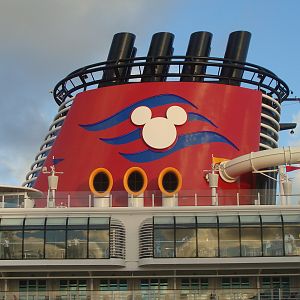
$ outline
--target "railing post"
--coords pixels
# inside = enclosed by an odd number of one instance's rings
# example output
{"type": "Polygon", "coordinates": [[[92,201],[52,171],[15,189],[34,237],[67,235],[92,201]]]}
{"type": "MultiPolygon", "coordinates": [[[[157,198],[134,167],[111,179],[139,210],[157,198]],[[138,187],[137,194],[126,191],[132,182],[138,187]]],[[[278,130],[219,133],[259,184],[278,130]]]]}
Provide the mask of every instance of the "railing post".
{"type": "Polygon", "coordinates": [[[67,204],[68,208],[69,208],[71,204],[70,205],[71,200],[70,202],[71,199],[69,198],[71,197],[69,193],[67,196],[67,204]]]}
{"type": "Polygon", "coordinates": [[[155,199],[153,192],[151,196],[152,196],[152,207],[156,206],[155,205],[154,201],[155,199]]]}
{"type": "Polygon", "coordinates": [[[240,204],[240,199],[238,191],[236,197],[237,195],[237,206],[241,205],[240,204]]]}
{"type": "Polygon", "coordinates": [[[112,194],[110,194],[109,197],[109,206],[112,207],[112,194]]]}
{"type": "Polygon", "coordinates": [[[88,197],[88,201],[89,209],[92,205],[92,201],[91,194],[89,194],[88,197]]]}
{"type": "Polygon", "coordinates": [[[257,198],[258,202],[258,205],[260,205],[260,194],[259,191],[257,197],[258,195],[258,200],[257,198]]]}
{"type": "Polygon", "coordinates": [[[198,204],[197,198],[197,194],[195,192],[194,198],[195,196],[194,201],[194,206],[197,206],[198,204]]]}

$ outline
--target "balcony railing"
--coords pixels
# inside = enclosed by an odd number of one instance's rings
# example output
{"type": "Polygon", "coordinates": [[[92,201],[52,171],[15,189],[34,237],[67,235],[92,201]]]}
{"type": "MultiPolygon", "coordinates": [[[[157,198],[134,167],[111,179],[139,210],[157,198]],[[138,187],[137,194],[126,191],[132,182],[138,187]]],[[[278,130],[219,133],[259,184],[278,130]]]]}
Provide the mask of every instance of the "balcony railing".
{"type": "MultiPolygon", "coordinates": [[[[281,205],[300,205],[300,194],[282,195],[274,195],[270,198],[270,193],[266,190],[258,191],[260,190],[223,190],[218,193],[216,197],[212,197],[209,190],[205,191],[181,191],[172,198],[176,199],[177,206],[218,206],[235,205],[239,206],[248,205],[262,205],[271,203],[281,205]]],[[[131,200],[142,202],[144,207],[162,207],[164,197],[160,191],[148,191],[142,196],[133,196],[129,195],[124,191],[114,191],[109,195],[101,197],[101,201],[105,204],[104,207],[128,207],[131,200]]],[[[59,208],[84,207],[97,207],[98,198],[88,192],[57,192],[53,202],[52,207],[59,208]]],[[[25,193],[8,193],[0,194],[0,208],[14,208],[47,207],[47,196],[35,198],[28,198],[25,193]]]]}
{"type": "Polygon", "coordinates": [[[117,291],[90,291],[86,290],[74,291],[69,290],[63,291],[48,291],[8,292],[4,291],[0,292],[0,299],[7,300],[78,300],[153,300],[158,299],[171,300],[244,300],[248,299],[275,300],[289,300],[293,299],[298,300],[300,299],[300,289],[279,288],[265,289],[247,289],[240,288],[236,289],[220,289],[212,290],[208,289],[200,290],[176,290],[172,289],[150,290],[139,290],[117,291]]]}

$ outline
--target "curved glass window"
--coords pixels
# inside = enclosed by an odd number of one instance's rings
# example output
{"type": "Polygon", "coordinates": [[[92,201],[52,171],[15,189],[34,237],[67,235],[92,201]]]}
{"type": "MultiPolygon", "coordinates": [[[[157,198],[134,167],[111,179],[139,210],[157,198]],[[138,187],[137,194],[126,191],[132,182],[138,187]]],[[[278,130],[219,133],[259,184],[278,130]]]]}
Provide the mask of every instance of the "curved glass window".
{"type": "Polygon", "coordinates": [[[102,218],[98,217],[100,218],[90,218],[89,223],[89,258],[109,258],[109,218],[102,218]]]}
{"type": "Polygon", "coordinates": [[[66,257],[66,224],[67,218],[48,218],[46,221],[46,225],[45,248],[45,258],[62,259],[66,257]]]}
{"type": "Polygon", "coordinates": [[[175,257],[174,238],[175,238],[174,219],[173,217],[155,217],[154,220],[154,257],[167,257],[165,258],[175,257]]]}
{"type": "Polygon", "coordinates": [[[67,258],[71,258],[75,259],[82,258],[87,258],[87,241],[88,229],[87,231],[88,225],[88,218],[68,218],[67,243],[67,258]]]}
{"type": "Polygon", "coordinates": [[[198,251],[198,257],[217,257],[218,255],[218,224],[217,217],[215,216],[198,216],[197,219],[197,229],[198,251]]]}
{"type": "Polygon", "coordinates": [[[290,256],[296,255],[300,255],[300,215],[283,215],[284,229],[284,241],[285,255],[290,256]]]}
{"type": "Polygon", "coordinates": [[[22,259],[22,250],[23,230],[23,226],[24,218],[8,218],[6,219],[1,219],[0,243],[1,245],[1,259],[22,259]]]}
{"type": "Polygon", "coordinates": [[[176,257],[195,257],[197,256],[196,245],[196,222],[195,217],[177,217],[175,218],[176,226],[176,257]]]}
{"type": "Polygon", "coordinates": [[[24,247],[23,258],[26,259],[40,259],[44,258],[44,230],[45,218],[34,218],[30,219],[25,219],[24,228],[24,247]]]}
{"type": "Polygon", "coordinates": [[[219,216],[219,238],[220,256],[223,257],[233,257],[240,256],[240,246],[239,225],[239,221],[238,216],[219,216]]]}
{"type": "Polygon", "coordinates": [[[281,215],[261,215],[262,225],[263,247],[263,255],[266,256],[283,256],[283,235],[281,215]]]}
{"type": "Polygon", "coordinates": [[[240,218],[241,241],[241,255],[244,256],[261,256],[262,254],[261,231],[261,226],[260,217],[257,215],[250,216],[246,215],[241,215],[240,218]]]}

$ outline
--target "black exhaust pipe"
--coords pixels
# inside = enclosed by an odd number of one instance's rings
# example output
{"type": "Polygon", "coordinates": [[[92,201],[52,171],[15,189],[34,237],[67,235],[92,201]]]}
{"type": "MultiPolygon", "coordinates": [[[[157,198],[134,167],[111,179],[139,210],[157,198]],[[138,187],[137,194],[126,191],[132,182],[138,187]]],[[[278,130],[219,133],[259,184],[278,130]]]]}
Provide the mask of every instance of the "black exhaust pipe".
{"type": "MultiPolygon", "coordinates": [[[[242,63],[246,62],[247,55],[251,37],[251,33],[246,31],[237,31],[231,33],[229,37],[225,54],[224,58],[228,60],[223,63],[228,64],[231,60],[238,61],[242,63]]],[[[232,67],[237,64],[232,63],[232,66],[226,66],[222,67],[221,73],[221,77],[220,82],[223,83],[238,86],[240,86],[240,79],[242,79],[243,73],[243,69],[236,69],[232,67]]]]}
{"type": "Polygon", "coordinates": [[[191,34],[186,54],[187,58],[184,60],[187,62],[196,62],[200,64],[185,64],[182,70],[181,81],[190,81],[199,82],[203,81],[204,77],[203,76],[206,72],[206,66],[200,63],[208,61],[205,59],[201,59],[191,57],[208,57],[210,54],[212,37],[212,33],[203,31],[198,31],[200,32],[195,32],[191,34]]]}
{"type": "Polygon", "coordinates": [[[119,66],[116,68],[111,68],[104,71],[102,79],[110,82],[104,82],[100,84],[100,87],[110,85],[115,83],[127,81],[123,78],[131,72],[128,69],[128,67],[119,67],[120,66],[124,65],[124,62],[119,62],[119,60],[125,59],[129,59],[134,57],[136,51],[134,47],[135,35],[131,33],[126,32],[122,32],[114,35],[109,52],[107,59],[107,61],[111,61],[106,66],[119,66]]]}
{"type": "Polygon", "coordinates": [[[142,82],[165,81],[168,73],[169,68],[169,64],[161,65],[163,64],[155,65],[155,62],[167,62],[171,60],[165,56],[171,56],[173,53],[173,46],[174,36],[172,33],[164,32],[161,32],[153,34],[147,57],[147,62],[152,62],[154,63],[144,67],[142,79],[142,82]],[[164,58],[158,58],[160,57],[166,57],[164,58]]]}

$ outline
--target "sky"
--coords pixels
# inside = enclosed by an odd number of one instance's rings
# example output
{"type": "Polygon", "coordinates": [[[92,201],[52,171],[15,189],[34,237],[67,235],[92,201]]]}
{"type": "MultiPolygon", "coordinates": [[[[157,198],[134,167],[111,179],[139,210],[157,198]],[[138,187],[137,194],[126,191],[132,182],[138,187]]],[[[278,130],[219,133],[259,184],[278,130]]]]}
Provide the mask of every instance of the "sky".
{"type": "MultiPolygon", "coordinates": [[[[166,31],[175,33],[174,55],[184,55],[190,34],[196,31],[208,31],[213,33],[211,56],[223,57],[229,33],[238,30],[249,30],[252,35],[247,61],[270,69],[288,84],[294,96],[300,96],[299,72],[300,68],[300,49],[299,22],[300,0],[294,0],[212,0],[208,1],[200,0],[84,0],[0,0],[0,117],[0,184],[21,185],[57,111],[57,106],[50,92],[58,81],[74,70],[82,66],[106,60],[112,38],[115,33],[127,31],[136,34],[135,45],[138,49],[137,56],[146,56],[152,35],[157,32],[166,31]]],[[[300,104],[296,102],[287,102],[282,105],[282,122],[300,122],[300,104]]],[[[300,125],[293,135],[288,132],[281,132],[280,145],[300,146],[300,125]]]]}

